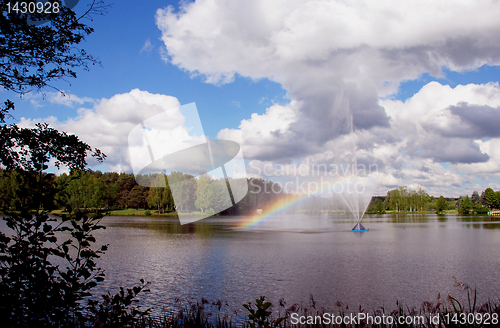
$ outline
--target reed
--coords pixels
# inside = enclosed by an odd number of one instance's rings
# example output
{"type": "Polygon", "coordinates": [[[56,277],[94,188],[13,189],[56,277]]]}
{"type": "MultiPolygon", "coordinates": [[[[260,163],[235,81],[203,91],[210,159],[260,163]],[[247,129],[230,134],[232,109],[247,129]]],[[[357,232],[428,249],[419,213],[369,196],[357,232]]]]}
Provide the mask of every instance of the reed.
{"type": "Polygon", "coordinates": [[[462,327],[486,328],[500,327],[500,303],[489,301],[483,304],[478,304],[477,297],[477,291],[464,284],[456,282],[455,285],[459,290],[456,296],[448,295],[443,299],[439,293],[435,302],[423,302],[420,307],[412,307],[400,302],[396,302],[396,309],[390,310],[383,306],[369,310],[364,309],[360,306],[356,309],[350,309],[348,305],[341,302],[336,302],[333,308],[319,306],[311,294],[307,305],[295,303],[289,306],[281,298],[275,308],[272,303],[265,300],[264,296],[256,299],[254,303],[247,303],[243,305],[247,316],[236,318],[223,313],[225,309],[221,302],[210,302],[205,299],[199,302],[185,306],[178,306],[176,310],[157,318],[148,315],[141,318],[134,327],[175,328],[185,327],[224,328],[240,327],[247,328],[295,327],[318,328],[332,327],[337,328],[380,328],[384,327],[407,328],[455,328],[462,327]],[[316,319],[334,316],[344,318],[360,316],[385,318],[384,322],[361,320],[354,322],[334,322],[326,323],[326,319],[321,321],[316,319]],[[420,321],[409,322],[407,318],[420,318],[420,321]],[[297,317],[303,317],[302,323],[294,321],[297,317]]]}
{"type": "Polygon", "coordinates": [[[243,307],[246,311],[246,318],[234,322],[232,317],[225,315],[221,315],[221,306],[215,307],[216,312],[208,311],[206,300],[192,305],[188,308],[180,308],[175,312],[169,314],[160,319],[153,319],[149,316],[144,318],[139,322],[137,327],[189,327],[218,328],[241,327],[247,328],[294,327],[319,328],[331,327],[340,328],[380,328],[384,327],[407,328],[442,328],[469,327],[480,328],[500,327],[500,303],[491,301],[482,304],[478,304],[477,291],[466,284],[455,282],[458,292],[455,296],[449,295],[442,298],[440,293],[434,302],[423,302],[420,307],[412,307],[400,302],[396,302],[396,308],[390,311],[384,306],[368,310],[360,306],[356,309],[350,309],[348,305],[341,302],[336,302],[334,308],[329,308],[318,306],[312,295],[306,305],[295,303],[288,307],[284,300],[280,299],[276,308],[262,296],[253,303],[245,303],[243,307]],[[332,316],[346,318],[358,317],[360,315],[365,317],[378,318],[385,318],[384,322],[361,320],[354,322],[327,322],[318,318],[331,318],[332,316]],[[303,318],[302,322],[296,322],[299,317],[303,318]]]}

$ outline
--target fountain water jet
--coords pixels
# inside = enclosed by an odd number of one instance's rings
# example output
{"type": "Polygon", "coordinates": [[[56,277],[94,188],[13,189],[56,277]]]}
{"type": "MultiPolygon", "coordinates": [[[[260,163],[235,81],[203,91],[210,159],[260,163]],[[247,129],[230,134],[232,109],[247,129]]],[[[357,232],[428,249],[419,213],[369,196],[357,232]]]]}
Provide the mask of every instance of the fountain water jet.
{"type": "Polygon", "coordinates": [[[351,113],[351,135],[353,138],[354,160],[353,168],[351,172],[351,176],[344,185],[344,189],[340,195],[348,209],[356,220],[356,224],[352,231],[367,231],[360,222],[371,200],[376,184],[373,178],[369,177],[359,177],[357,170],[357,155],[356,142],[354,138],[354,133],[353,116],[351,113]]]}

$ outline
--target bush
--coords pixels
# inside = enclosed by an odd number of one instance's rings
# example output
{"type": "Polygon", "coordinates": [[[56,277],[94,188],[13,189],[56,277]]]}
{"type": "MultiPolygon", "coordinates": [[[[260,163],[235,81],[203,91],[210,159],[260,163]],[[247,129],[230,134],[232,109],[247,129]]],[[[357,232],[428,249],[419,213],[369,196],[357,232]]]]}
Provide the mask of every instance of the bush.
{"type": "Polygon", "coordinates": [[[99,224],[101,216],[90,218],[81,214],[73,218],[64,217],[60,220],[53,219],[44,213],[30,213],[25,211],[19,215],[13,213],[3,219],[12,231],[11,237],[0,232],[1,273],[0,296],[3,300],[10,300],[0,306],[0,315],[7,326],[68,326],[72,322],[81,320],[83,316],[82,300],[90,295],[90,289],[104,279],[104,272],[97,266],[95,261],[107,248],[107,244],[94,251],[90,246],[95,240],[92,234],[95,230],[105,228],[99,224]],[[69,238],[59,244],[57,235],[65,235],[69,238]]]}
{"type": "Polygon", "coordinates": [[[487,207],[478,206],[476,207],[475,205],[474,209],[473,209],[475,213],[480,214],[486,214],[491,210],[487,207]]]}
{"type": "Polygon", "coordinates": [[[91,216],[81,213],[70,216],[63,215],[59,220],[48,216],[51,204],[45,199],[53,196],[53,190],[47,189],[47,180],[51,176],[29,172],[18,172],[17,176],[22,177],[25,183],[16,189],[16,198],[22,200],[13,210],[4,207],[3,211],[6,215],[2,218],[9,229],[7,233],[0,232],[0,318],[2,318],[2,327],[69,327],[93,325],[105,313],[112,313],[111,319],[126,322],[137,319],[148,312],[133,308],[129,309],[131,301],[145,286],[134,287],[126,296],[123,292],[111,297],[110,295],[101,302],[90,302],[86,308],[84,302],[92,296],[91,289],[104,280],[105,275],[102,269],[98,267],[96,260],[108,249],[106,244],[94,249],[93,244],[97,241],[93,235],[94,231],[106,228],[100,224],[103,213],[95,213],[91,216]],[[122,310],[116,311],[116,304],[120,305],[122,310]]]}

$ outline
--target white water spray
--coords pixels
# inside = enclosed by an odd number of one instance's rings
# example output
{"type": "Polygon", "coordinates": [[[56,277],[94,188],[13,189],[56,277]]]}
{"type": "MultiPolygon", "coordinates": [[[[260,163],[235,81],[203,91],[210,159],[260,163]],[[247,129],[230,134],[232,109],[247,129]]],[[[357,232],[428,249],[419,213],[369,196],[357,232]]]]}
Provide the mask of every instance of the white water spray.
{"type": "Polygon", "coordinates": [[[356,137],[355,139],[353,116],[351,113],[351,137],[353,140],[353,168],[351,172],[351,176],[346,181],[344,190],[340,195],[344,202],[356,221],[356,225],[352,231],[364,231],[365,229],[360,222],[368,206],[374,191],[376,185],[371,177],[359,177],[358,174],[356,137]]]}

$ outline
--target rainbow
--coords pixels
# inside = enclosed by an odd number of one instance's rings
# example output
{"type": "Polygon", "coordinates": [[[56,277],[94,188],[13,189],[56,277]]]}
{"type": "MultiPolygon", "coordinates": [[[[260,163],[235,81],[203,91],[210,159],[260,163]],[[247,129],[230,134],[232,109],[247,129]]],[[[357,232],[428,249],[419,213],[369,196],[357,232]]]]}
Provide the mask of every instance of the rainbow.
{"type": "MultiPolygon", "coordinates": [[[[256,214],[248,217],[238,224],[236,228],[253,228],[266,221],[276,215],[284,212],[291,209],[296,206],[304,202],[310,198],[310,194],[305,193],[300,195],[289,195],[268,204],[263,210],[261,214],[256,214]]],[[[357,176],[345,176],[333,181],[321,181],[321,192],[312,193],[316,195],[322,194],[326,192],[330,192],[331,184],[334,183],[344,183],[354,178],[356,182],[358,178],[357,176]]]]}
{"type": "Polygon", "coordinates": [[[309,199],[308,195],[306,194],[304,195],[296,196],[291,196],[283,198],[269,204],[263,209],[262,214],[253,215],[247,218],[240,223],[237,227],[240,228],[253,228],[266,221],[272,217],[276,215],[284,212],[291,209],[296,206],[304,202],[309,199]]]}

